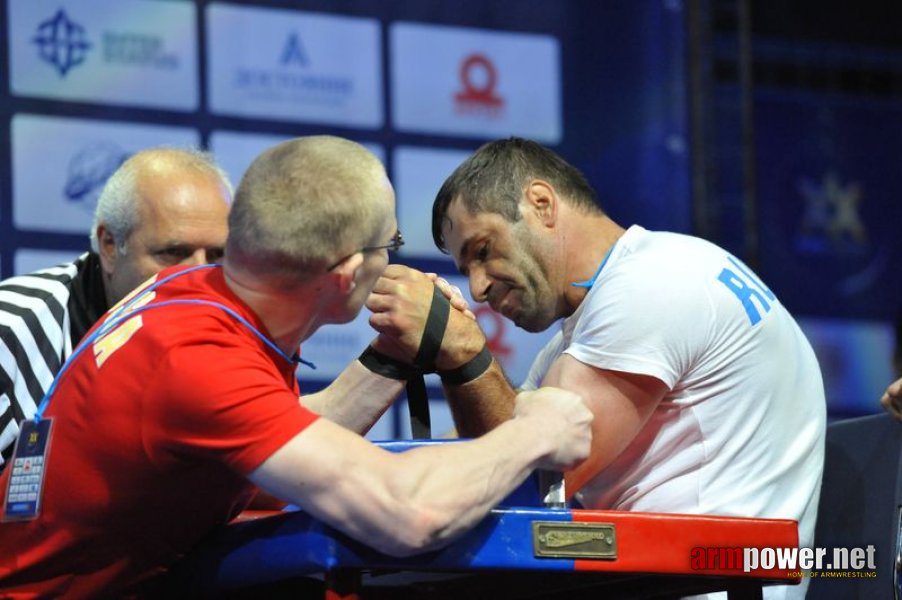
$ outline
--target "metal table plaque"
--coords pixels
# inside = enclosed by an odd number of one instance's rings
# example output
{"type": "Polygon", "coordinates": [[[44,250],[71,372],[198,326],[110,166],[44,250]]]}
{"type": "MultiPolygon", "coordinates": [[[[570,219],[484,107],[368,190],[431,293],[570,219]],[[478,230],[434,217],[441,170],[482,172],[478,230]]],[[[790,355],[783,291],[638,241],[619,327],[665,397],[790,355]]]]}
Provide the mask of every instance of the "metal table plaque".
{"type": "Polygon", "coordinates": [[[534,555],[537,557],[587,559],[617,559],[616,534],[615,527],[612,523],[532,521],[534,555]]]}

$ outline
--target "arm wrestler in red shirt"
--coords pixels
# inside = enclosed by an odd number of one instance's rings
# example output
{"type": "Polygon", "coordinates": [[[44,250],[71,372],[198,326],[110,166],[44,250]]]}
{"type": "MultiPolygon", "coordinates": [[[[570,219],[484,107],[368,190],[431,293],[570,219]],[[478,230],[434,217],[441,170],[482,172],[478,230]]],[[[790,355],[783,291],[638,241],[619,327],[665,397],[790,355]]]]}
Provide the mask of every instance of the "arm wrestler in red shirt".
{"type": "MultiPolygon", "coordinates": [[[[323,324],[350,322],[359,312],[388,262],[387,252],[397,233],[393,191],[381,163],[361,145],[339,138],[321,136],[294,139],[271,148],[252,163],[234,198],[223,265],[168,269],[153,278],[107,314],[63,374],[41,419],[51,423],[40,511],[36,517],[0,524],[0,595],[88,597],[123,595],[165,568],[245,507],[256,486],[303,509],[332,526],[386,553],[402,556],[440,547],[467,531],[535,468],[568,469],[586,458],[590,446],[590,413],[576,394],[548,388],[520,396],[514,418],[474,441],[393,454],[373,445],[357,434],[373,424],[400,392],[404,382],[379,375],[356,360],[329,388],[299,402],[295,369],[299,345],[323,324]]],[[[5,469],[0,485],[9,506],[8,479],[13,469],[5,469]]],[[[449,328],[468,316],[451,310],[449,328]]],[[[450,369],[454,356],[440,356],[450,369]]]]}

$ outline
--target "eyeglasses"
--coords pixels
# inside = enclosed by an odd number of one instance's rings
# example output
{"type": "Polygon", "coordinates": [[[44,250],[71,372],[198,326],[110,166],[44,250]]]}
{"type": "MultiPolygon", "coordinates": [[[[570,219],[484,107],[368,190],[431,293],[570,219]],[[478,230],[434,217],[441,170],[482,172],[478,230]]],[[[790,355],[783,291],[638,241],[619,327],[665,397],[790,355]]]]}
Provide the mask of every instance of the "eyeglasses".
{"type": "Polygon", "coordinates": [[[361,248],[359,252],[365,252],[386,249],[392,252],[397,252],[405,243],[400,230],[398,230],[388,244],[361,248]]]}
{"type": "MultiPolygon", "coordinates": [[[[388,244],[361,248],[357,251],[362,253],[380,250],[387,250],[391,252],[397,252],[405,243],[400,231],[398,229],[388,244]]],[[[356,254],[356,252],[342,258],[327,269],[330,271],[354,254],[356,254]]]]}

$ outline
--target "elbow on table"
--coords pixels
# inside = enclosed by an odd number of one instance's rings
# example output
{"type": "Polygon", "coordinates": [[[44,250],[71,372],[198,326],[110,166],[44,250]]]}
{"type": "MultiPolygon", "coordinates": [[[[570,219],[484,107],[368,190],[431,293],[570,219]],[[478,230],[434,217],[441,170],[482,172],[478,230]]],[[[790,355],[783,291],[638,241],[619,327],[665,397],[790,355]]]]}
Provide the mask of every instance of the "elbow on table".
{"type": "Polygon", "coordinates": [[[379,536],[379,541],[370,542],[379,551],[392,556],[402,558],[412,556],[440,548],[450,542],[452,538],[454,521],[441,511],[432,508],[408,504],[401,510],[404,514],[392,519],[383,536],[379,536]]]}

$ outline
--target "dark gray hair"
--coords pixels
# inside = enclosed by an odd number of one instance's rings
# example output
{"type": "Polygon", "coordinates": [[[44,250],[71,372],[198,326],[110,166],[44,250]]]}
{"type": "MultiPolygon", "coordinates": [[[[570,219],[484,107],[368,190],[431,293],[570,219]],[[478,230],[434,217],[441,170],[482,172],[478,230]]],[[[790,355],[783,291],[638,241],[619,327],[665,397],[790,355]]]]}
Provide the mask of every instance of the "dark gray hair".
{"type": "Polygon", "coordinates": [[[601,212],[596,194],[581,172],[550,150],[533,141],[515,137],[507,139],[494,141],[483,145],[447,178],[435,198],[432,215],[432,231],[435,244],[442,251],[448,253],[442,231],[450,204],[457,198],[471,214],[489,212],[499,214],[512,223],[520,220],[519,203],[530,180],[541,179],[552,185],[565,202],[589,212],[601,212]]]}

